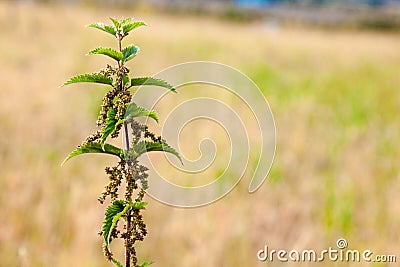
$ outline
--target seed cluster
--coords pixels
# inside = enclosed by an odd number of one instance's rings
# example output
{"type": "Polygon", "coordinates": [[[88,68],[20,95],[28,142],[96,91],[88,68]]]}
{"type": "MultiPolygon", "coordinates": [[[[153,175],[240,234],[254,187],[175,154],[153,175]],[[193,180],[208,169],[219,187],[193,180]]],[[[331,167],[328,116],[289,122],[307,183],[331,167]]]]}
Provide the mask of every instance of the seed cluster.
{"type": "Polygon", "coordinates": [[[126,167],[126,163],[124,160],[120,160],[117,166],[111,167],[107,167],[105,168],[105,172],[108,176],[109,178],[109,182],[106,186],[100,197],[98,199],[101,204],[103,204],[107,196],[110,196],[110,202],[115,202],[118,198],[118,191],[122,181],[124,177],[127,177],[127,175],[130,175],[126,167]]]}
{"type": "Polygon", "coordinates": [[[163,139],[150,131],[146,125],[140,123],[130,116],[133,114],[126,114],[127,108],[131,101],[132,95],[128,89],[139,84],[135,83],[131,84],[129,77],[129,70],[124,64],[135,56],[139,50],[133,45],[122,49],[122,40],[133,29],[147,24],[140,22],[131,22],[131,17],[120,21],[111,18],[114,26],[101,23],[90,24],[90,26],[112,34],[118,41],[118,51],[111,48],[104,48],[94,50],[93,54],[101,54],[109,56],[117,61],[116,65],[107,65],[101,70],[88,76],[76,76],[82,78],[77,82],[105,82],[113,88],[103,96],[101,108],[96,123],[98,130],[85,139],[81,152],[99,152],[101,146],[105,152],[119,156],[120,161],[114,166],[104,168],[109,181],[97,200],[102,204],[108,201],[112,204],[107,208],[105,221],[102,230],[98,233],[106,238],[103,244],[104,255],[110,261],[117,263],[107,245],[109,241],[118,238],[124,239],[126,251],[126,266],[138,267],[135,246],[137,241],[143,241],[147,231],[141,212],[144,205],[143,200],[148,184],[148,168],[140,164],[137,158],[143,151],[143,145],[148,146],[148,141],[160,143],[166,143],[163,139]],[[123,127],[127,151],[122,152],[110,146],[104,146],[104,141],[107,137],[118,138],[123,127]],[[114,221],[117,217],[120,224],[114,221]]]}
{"type": "MultiPolygon", "coordinates": [[[[116,166],[104,168],[109,181],[105,187],[98,200],[102,205],[108,197],[111,203],[115,202],[119,197],[123,181],[125,181],[125,189],[124,195],[126,203],[131,203],[133,198],[137,202],[141,202],[144,197],[145,191],[148,187],[147,175],[148,168],[139,164],[137,158],[131,157],[119,160],[116,166]],[[137,185],[140,181],[141,188],[137,185]]],[[[130,71],[124,66],[113,66],[107,65],[100,73],[113,79],[113,89],[104,96],[99,116],[96,123],[102,129],[97,131],[86,139],[86,142],[97,142],[101,141],[103,131],[106,127],[109,116],[111,110],[115,111],[115,115],[114,120],[117,121],[124,118],[126,109],[131,100],[131,93],[127,90],[124,83],[124,79],[130,71]]],[[[132,266],[137,266],[137,260],[135,246],[136,241],[143,241],[147,233],[146,227],[140,209],[129,210],[123,217],[125,219],[124,232],[120,232],[116,227],[111,234],[111,239],[117,238],[121,238],[125,240],[125,246],[130,254],[130,261],[132,266]]],[[[161,137],[157,136],[149,130],[147,126],[138,122],[132,118],[127,118],[124,124],[120,124],[111,134],[112,139],[118,137],[122,126],[129,126],[130,134],[129,144],[131,148],[140,141],[145,139],[149,139],[155,142],[162,141],[161,137]]],[[[104,256],[111,261],[113,257],[112,253],[103,245],[104,256]]]]}
{"type": "MultiPolygon", "coordinates": [[[[131,255],[131,262],[132,266],[137,266],[137,260],[135,246],[136,241],[143,241],[145,236],[147,235],[147,230],[141,214],[139,209],[137,209],[132,211],[128,217],[130,227],[125,233],[121,234],[121,238],[125,239],[125,246],[129,251],[131,255]]],[[[135,200],[137,202],[142,202],[144,195],[144,191],[142,188],[135,200]]]]}
{"type": "Polygon", "coordinates": [[[102,132],[99,130],[96,131],[96,132],[86,138],[86,140],[82,143],[85,144],[94,142],[98,142],[101,138],[102,132]]]}
{"type": "MultiPolygon", "coordinates": [[[[100,74],[113,79],[113,90],[107,92],[103,98],[103,102],[101,108],[99,116],[96,122],[97,126],[102,127],[103,132],[105,130],[108,115],[111,110],[115,110],[116,114],[114,118],[117,121],[123,118],[125,114],[126,106],[130,103],[132,96],[129,90],[126,90],[126,85],[122,79],[127,78],[129,73],[129,69],[122,65],[112,66],[107,64],[105,68],[100,71],[100,74]]],[[[117,138],[123,124],[119,124],[116,128],[111,134],[111,138],[117,138]]]]}

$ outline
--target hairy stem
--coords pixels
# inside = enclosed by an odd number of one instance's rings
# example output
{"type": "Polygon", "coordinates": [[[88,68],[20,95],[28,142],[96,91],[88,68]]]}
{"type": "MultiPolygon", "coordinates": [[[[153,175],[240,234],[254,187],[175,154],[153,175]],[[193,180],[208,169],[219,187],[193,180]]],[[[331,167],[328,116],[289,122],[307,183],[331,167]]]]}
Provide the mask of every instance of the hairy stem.
{"type": "MultiPolygon", "coordinates": [[[[131,257],[130,252],[128,248],[128,245],[130,241],[129,235],[127,235],[126,240],[127,244],[125,253],[126,261],[126,267],[130,267],[131,257]]],[[[127,234],[129,234],[128,232],[131,227],[131,215],[129,211],[129,215],[127,217],[127,234]]]]}
{"type": "MultiPolygon", "coordinates": [[[[127,267],[131,267],[131,254],[129,249],[130,237],[130,232],[132,216],[130,211],[127,215],[125,244],[126,244],[125,251],[125,266],[127,267]]],[[[130,145],[129,134],[128,125],[126,121],[123,123],[124,131],[124,136],[127,152],[131,151],[130,150],[130,145]]],[[[119,51],[122,52],[122,36],[118,36],[118,43],[119,51]]],[[[119,68],[123,68],[123,63],[119,60],[118,63],[119,68]]],[[[132,163],[128,158],[127,163],[128,167],[130,167],[132,163]]],[[[122,85],[121,83],[121,87],[123,87],[122,85]]]]}
{"type": "MultiPolygon", "coordinates": [[[[127,244],[125,249],[126,267],[130,267],[131,256],[128,247],[130,240],[129,235],[130,237],[131,219],[131,214],[130,211],[128,215],[127,215],[126,234],[127,232],[125,243],[127,244]]],[[[128,127],[127,122],[124,122],[124,136],[126,144],[126,148],[129,153],[130,150],[130,145],[128,127]]],[[[129,167],[131,165],[131,161],[128,159],[127,163],[129,167]]]]}

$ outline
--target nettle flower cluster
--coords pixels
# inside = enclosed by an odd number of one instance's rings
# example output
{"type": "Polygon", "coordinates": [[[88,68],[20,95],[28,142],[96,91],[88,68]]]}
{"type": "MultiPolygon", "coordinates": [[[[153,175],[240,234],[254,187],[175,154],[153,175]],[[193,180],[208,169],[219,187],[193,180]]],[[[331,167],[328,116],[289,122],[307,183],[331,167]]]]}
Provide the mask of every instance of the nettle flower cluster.
{"type": "Polygon", "coordinates": [[[115,37],[117,41],[118,49],[99,47],[89,52],[90,55],[95,54],[105,55],[116,61],[115,65],[107,64],[105,68],[95,73],[78,75],[65,82],[62,86],[77,83],[98,83],[106,85],[111,88],[103,98],[101,109],[97,122],[98,130],[87,138],[81,145],[67,156],[63,163],[75,156],[87,153],[103,153],[116,156],[120,159],[116,166],[105,168],[105,172],[108,176],[109,181],[98,199],[101,204],[105,203],[108,198],[111,204],[106,208],[105,217],[100,234],[104,238],[103,249],[105,256],[117,266],[123,266],[120,262],[114,258],[109,246],[113,239],[123,238],[125,246],[125,266],[144,267],[153,263],[148,261],[138,266],[135,247],[136,241],[142,241],[147,233],[146,226],[140,211],[148,204],[143,199],[148,185],[147,180],[148,176],[146,167],[139,164],[138,157],[143,154],[150,151],[164,151],[173,154],[179,158],[179,154],[160,137],[149,131],[146,125],[138,122],[135,118],[142,116],[148,117],[158,122],[157,112],[139,106],[132,102],[131,87],[146,85],[160,86],[175,92],[175,88],[163,80],[150,77],[129,78],[129,69],[124,65],[136,56],[140,51],[138,46],[132,44],[123,48],[122,41],[131,31],[146,24],[140,21],[134,21],[130,18],[119,20],[111,18],[112,24],[95,23],[88,26],[104,31],[115,37]],[[105,142],[109,138],[118,138],[122,132],[125,145],[125,150],[105,142]],[[124,222],[122,226],[117,225],[122,218],[124,222]],[[124,192],[124,198],[120,198],[120,192],[124,192]]]}

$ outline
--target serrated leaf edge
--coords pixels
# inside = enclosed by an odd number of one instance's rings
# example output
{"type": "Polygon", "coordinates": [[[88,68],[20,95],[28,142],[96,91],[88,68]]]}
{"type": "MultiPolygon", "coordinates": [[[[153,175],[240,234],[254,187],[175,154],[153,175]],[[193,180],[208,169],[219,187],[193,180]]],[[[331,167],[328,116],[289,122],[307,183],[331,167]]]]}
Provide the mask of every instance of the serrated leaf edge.
{"type": "MultiPolygon", "coordinates": [[[[74,150],[65,158],[61,164],[62,167],[69,159],[70,159],[76,156],[83,155],[81,154],[96,153],[102,153],[117,156],[121,158],[124,153],[124,151],[120,148],[114,146],[110,144],[104,144],[104,147],[101,143],[95,142],[91,143],[84,144],[79,146],[74,150]],[[79,153],[78,149],[84,149],[86,148],[84,147],[90,145],[97,145],[95,146],[97,147],[92,147],[92,149],[99,149],[96,151],[83,152],[79,153]],[[120,153],[115,153],[118,151],[120,153]]],[[[87,149],[91,149],[90,147],[87,149]]]]}
{"type": "Polygon", "coordinates": [[[117,61],[123,60],[124,59],[124,55],[120,52],[114,49],[107,47],[98,47],[94,49],[90,51],[89,51],[87,55],[92,55],[99,54],[107,56],[117,61]]]}
{"type": "Polygon", "coordinates": [[[92,73],[90,74],[79,74],[75,76],[72,77],[65,82],[61,85],[58,87],[63,87],[67,85],[78,83],[99,83],[108,85],[112,85],[113,81],[113,79],[102,74],[98,73],[92,73]]]}
{"type": "Polygon", "coordinates": [[[95,22],[97,23],[92,23],[86,26],[89,27],[101,30],[114,36],[114,38],[117,32],[117,29],[112,25],[108,25],[102,22],[95,22]],[[114,30],[112,31],[114,32],[110,32],[107,28],[114,30]]]}
{"type": "Polygon", "coordinates": [[[104,129],[103,130],[101,142],[103,150],[104,150],[105,143],[108,137],[111,133],[113,133],[117,126],[117,121],[115,118],[117,111],[117,110],[112,108],[108,111],[106,121],[106,125],[104,129]]]}
{"type": "MultiPolygon", "coordinates": [[[[164,142],[156,142],[144,141],[140,141],[132,147],[135,159],[145,153],[154,151],[155,152],[159,151],[160,152],[164,152],[169,153],[175,155],[180,161],[182,165],[183,163],[182,159],[177,151],[166,143],[164,142]],[[151,145],[161,145],[161,149],[157,148],[158,149],[151,149],[153,148],[149,146],[151,145]]],[[[152,147],[155,148],[157,147],[152,147]]]]}
{"type": "Polygon", "coordinates": [[[174,92],[176,92],[176,89],[170,84],[164,80],[162,79],[150,77],[137,77],[131,79],[131,84],[128,88],[128,89],[134,86],[141,86],[150,85],[163,87],[168,89],[174,92]]]}

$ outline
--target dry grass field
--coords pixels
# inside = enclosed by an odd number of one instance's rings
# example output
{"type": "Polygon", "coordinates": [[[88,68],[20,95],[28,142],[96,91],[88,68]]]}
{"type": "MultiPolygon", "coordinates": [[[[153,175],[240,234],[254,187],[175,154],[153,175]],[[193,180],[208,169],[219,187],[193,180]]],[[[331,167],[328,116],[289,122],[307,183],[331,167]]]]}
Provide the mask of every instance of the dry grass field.
{"type": "MultiPolygon", "coordinates": [[[[400,262],[400,120],[400,35],[396,33],[315,30],[283,27],[271,28],[261,23],[241,24],[213,18],[158,14],[145,7],[127,11],[86,7],[25,5],[1,1],[0,8],[0,266],[14,267],[43,266],[112,266],[103,259],[100,237],[96,236],[103,219],[104,209],[96,200],[107,180],[102,169],[113,160],[102,156],[83,156],[60,168],[61,160],[93,130],[98,106],[106,88],[80,86],[57,88],[67,78],[75,74],[95,71],[104,65],[106,58],[83,56],[91,49],[100,45],[113,45],[112,38],[83,26],[96,21],[105,21],[108,16],[122,17],[134,16],[147,22],[151,26],[137,31],[132,40],[143,49],[131,67],[137,75],[149,75],[175,64],[193,60],[209,60],[231,65],[251,77],[263,91],[274,113],[277,131],[277,148],[275,160],[269,178],[255,194],[247,194],[248,176],[226,197],[212,205],[197,209],[179,209],[163,205],[152,199],[144,214],[150,233],[138,249],[139,259],[156,261],[155,266],[216,267],[261,266],[314,266],[314,263],[259,263],[256,253],[266,245],[273,249],[324,249],[335,246],[337,238],[345,237],[351,249],[369,249],[378,254],[395,254],[400,262]]],[[[365,266],[365,263],[324,262],[319,266],[365,266]]],[[[367,266],[396,266],[396,264],[371,264],[367,266]]]]}

